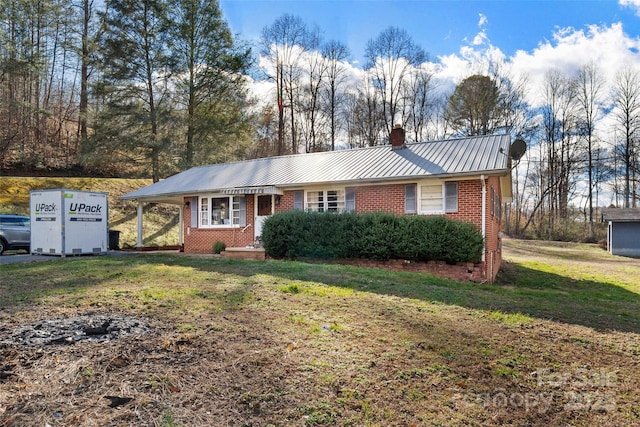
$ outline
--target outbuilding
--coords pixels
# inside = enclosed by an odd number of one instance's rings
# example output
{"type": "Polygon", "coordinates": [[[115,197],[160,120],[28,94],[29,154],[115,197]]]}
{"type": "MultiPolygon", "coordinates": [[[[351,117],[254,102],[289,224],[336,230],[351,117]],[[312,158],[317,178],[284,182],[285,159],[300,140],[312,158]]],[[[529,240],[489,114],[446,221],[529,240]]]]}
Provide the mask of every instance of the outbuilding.
{"type": "Polygon", "coordinates": [[[608,223],[607,244],[607,249],[610,254],[632,257],[640,257],[640,208],[606,208],[602,210],[603,222],[608,223]]]}
{"type": "Polygon", "coordinates": [[[295,209],[308,211],[357,212],[387,211],[401,215],[443,215],[474,223],[485,237],[485,248],[482,264],[486,280],[493,281],[502,260],[500,236],[502,204],[511,200],[511,159],[523,154],[524,142],[512,145],[510,135],[493,135],[405,144],[404,130],[397,126],[391,133],[389,145],[366,148],[281,156],[191,168],[159,182],[125,195],[122,199],[138,201],[138,246],[142,247],[142,203],[168,203],[180,205],[180,242],[187,253],[211,253],[213,244],[218,241],[224,242],[227,248],[251,246],[260,239],[263,220],[274,213],[295,209]]]}

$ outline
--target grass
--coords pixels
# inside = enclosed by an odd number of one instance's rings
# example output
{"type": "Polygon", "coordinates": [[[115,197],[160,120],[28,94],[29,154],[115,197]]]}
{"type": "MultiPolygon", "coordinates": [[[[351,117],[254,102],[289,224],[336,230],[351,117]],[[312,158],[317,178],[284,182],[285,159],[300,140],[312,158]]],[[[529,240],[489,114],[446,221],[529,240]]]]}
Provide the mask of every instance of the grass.
{"type": "Polygon", "coordinates": [[[15,327],[48,318],[90,313],[124,313],[145,318],[154,331],[144,337],[126,338],[100,345],[51,346],[35,351],[12,344],[0,345],[0,407],[0,425],[294,425],[312,426],[463,425],[640,425],[640,373],[637,368],[640,352],[640,261],[610,256],[594,246],[505,241],[506,265],[496,285],[458,283],[422,274],[286,261],[244,261],[179,254],[134,254],[118,256],[69,258],[2,266],[4,280],[0,282],[0,343],[15,327]],[[132,397],[132,402],[115,410],[106,405],[105,394],[132,397]],[[113,359],[128,361],[114,367],[113,359]]]}
{"type": "MultiPolygon", "coordinates": [[[[66,189],[108,193],[109,213],[109,229],[120,231],[120,247],[125,248],[135,247],[137,232],[137,205],[133,202],[120,200],[120,196],[151,184],[152,180],[146,179],[79,178],[23,177],[8,177],[2,176],[0,180],[0,213],[13,213],[29,216],[29,194],[30,190],[55,189],[66,189]]],[[[158,246],[177,245],[178,239],[178,207],[166,205],[144,205],[144,232],[143,241],[146,246],[158,246]]]]}

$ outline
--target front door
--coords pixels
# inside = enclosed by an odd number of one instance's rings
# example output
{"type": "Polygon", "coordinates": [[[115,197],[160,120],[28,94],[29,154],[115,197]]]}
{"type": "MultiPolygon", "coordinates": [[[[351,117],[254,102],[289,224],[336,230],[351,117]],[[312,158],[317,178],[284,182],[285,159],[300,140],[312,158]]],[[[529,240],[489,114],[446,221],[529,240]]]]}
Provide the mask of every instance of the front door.
{"type": "Polygon", "coordinates": [[[273,195],[256,195],[256,211],[254,231],[254,236],[256,240],[261,236],[262,232],[262,226],[265,219],[273,213],[273,195]]]}

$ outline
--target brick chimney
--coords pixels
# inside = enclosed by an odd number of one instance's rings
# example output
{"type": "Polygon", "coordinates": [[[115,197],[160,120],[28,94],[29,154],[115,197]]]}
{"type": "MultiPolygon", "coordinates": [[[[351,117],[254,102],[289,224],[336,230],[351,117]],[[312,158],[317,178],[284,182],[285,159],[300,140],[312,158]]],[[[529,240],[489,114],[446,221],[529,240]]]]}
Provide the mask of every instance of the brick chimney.
{"type": "Polygon", "coordinates": [[[392,130],[390,136],[390,141],[392,150],[396,150],[401,149],[405,147],[405,132],[401,124],[396,124],[392,130]]]}

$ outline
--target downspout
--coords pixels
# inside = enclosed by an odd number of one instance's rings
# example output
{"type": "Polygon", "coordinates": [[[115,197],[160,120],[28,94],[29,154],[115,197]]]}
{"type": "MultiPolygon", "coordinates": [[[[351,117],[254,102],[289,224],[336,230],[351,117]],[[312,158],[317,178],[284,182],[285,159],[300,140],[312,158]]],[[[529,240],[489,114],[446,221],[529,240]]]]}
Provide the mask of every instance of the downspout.
{"type": "Polygon", "coordinates": [[[183,248],[184,240],[184,213],[183,215],[184,207],[180,205],[179,214],[179,223],[178,234],[179,232],[178,239],[178,243],[181,248],[183,248]]]}
{"type": "Polygon", "coordinates": [[[485,178],[484,174],[480,176],[482,187],[482,201],[481,206],[482,204],[481,213],[481,231],[483,239],[483,244],[482,261],[485,262],[486,260],[486,191],[487,193],[485,178]]]}

